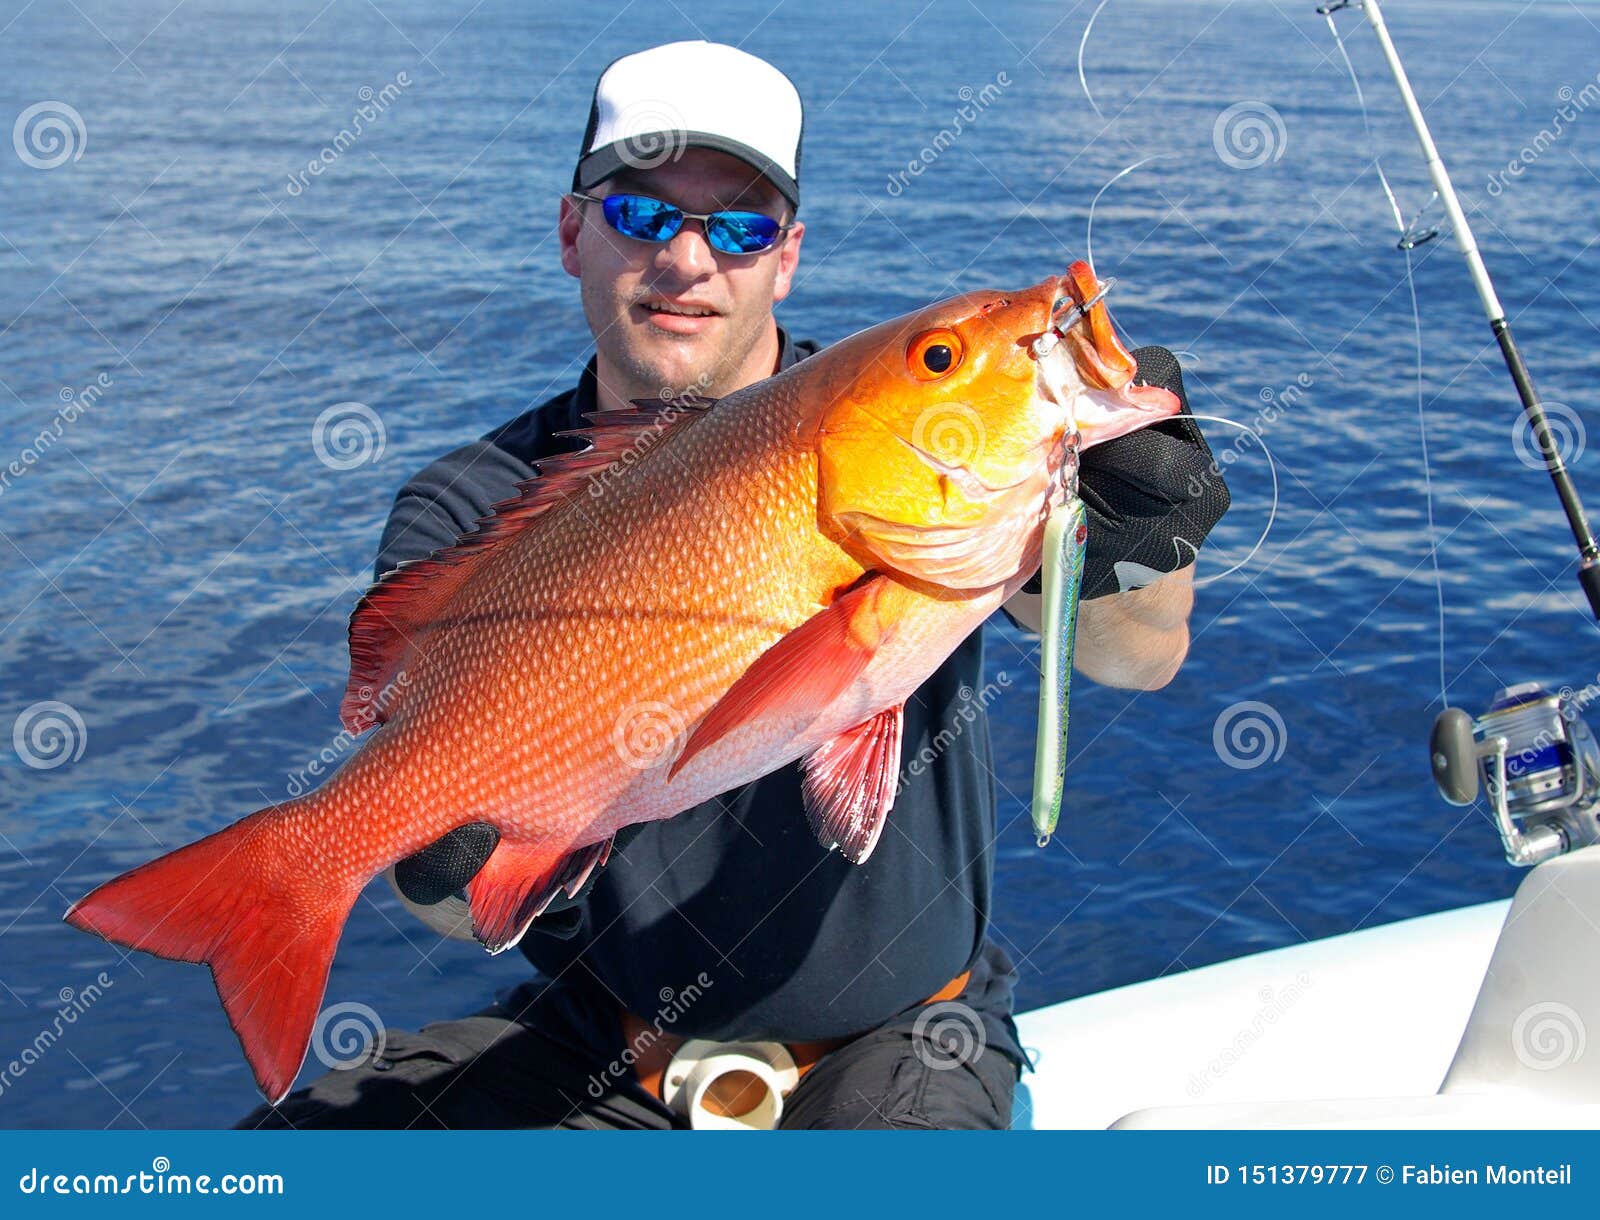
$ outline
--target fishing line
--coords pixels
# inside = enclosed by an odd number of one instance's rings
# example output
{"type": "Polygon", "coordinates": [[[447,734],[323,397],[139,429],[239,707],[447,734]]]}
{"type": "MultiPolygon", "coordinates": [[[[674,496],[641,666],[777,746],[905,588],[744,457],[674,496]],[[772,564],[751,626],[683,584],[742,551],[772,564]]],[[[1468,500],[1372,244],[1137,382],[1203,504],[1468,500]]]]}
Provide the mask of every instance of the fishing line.
{"type": "Polygon", "coordinates": [[[1424,399],[1424,357],[1419,305],[1414,277],[1413,249],[1438,235],[1438,229],[1420,230],[1422,217],[1438,195],[1436,190],[1408,225],[1381,164],[1377,141],[1357,73],[1335,24],[1332,11],[1322,13],[1352,83],[1372,156],[1372,163],[1392,213],[1399,234],[1398,247],[1405,255],[1405,275],[1413,318],[1416,407],[1421,448],[1428,544],[1436,592],[1439,686],[1441,707],[1449,708],[1446,677],[1445,606],[1438,548],[1424,399]]]}
{"type": "Polygon", "coordinates": [[[1140,159],[1128,165],[1119,171],[1097,191],[1090,205],[1086,230],[1085,259],[1098,273],[1092,251],[1092,232],[1095,210],[1101,198],[1115,183],[1135,170],[1154,161],[1164,159],[1176,159],[1177,153],[1158,153],[1140,159]]]}
{"type": "Polygon", "coordinates": [[[1088,87],[1084,66],[1085,50],[1095,21],[1103,9],[1109,4],[1111,0],[1101,0],[1086,24],[1079,44],[1077,62],[1078,76],[1086,98],[1094,112],[1103,122],[1107,121],[1094,99],[1088,87]]]}
{"type": "Polygon", "coordinates": [[[1225,417],[1199,414],[1193,414],[1189,417],[1196,420],[1223,424],[1238,428],[1253,438],[1267,458],[1272,481],[1273,493],[1267,521],[1259,537],[1244,558],[1222,572],[1195,580],[1195,586],[1200,587],[1214,582],[1234,573],[1249,563],[1264,543],[1274,523],[1279,499],[1279,485],[1275,460],[1258,432],[1247,425],[1225,417]]]}

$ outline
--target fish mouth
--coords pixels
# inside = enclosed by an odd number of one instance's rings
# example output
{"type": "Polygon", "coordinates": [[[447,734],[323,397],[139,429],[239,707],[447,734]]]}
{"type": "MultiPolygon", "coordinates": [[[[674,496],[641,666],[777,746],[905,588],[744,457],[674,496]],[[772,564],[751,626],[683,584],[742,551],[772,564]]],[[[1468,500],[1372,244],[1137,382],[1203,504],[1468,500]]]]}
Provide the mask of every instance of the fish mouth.
{"type": "Polygon", "coordinates": [[[1051,316],[1052,327],[1069,347],[1085,383],[1091,389],[1118,390],[1129,384],[1137,372],[1137,363],[1115,332],[1105,300],[1115,283],[1114,279],[1100,280],[1086,261],[1073,262],[1061,280],[1051,316]]]}
{"type": "Polygon", "coordinates": [[[1064,424],[1068,438],[1076,432],[1081,448],[1118,437],[1179,410],[1177,397],[1162,387],[1137,385],[1138,362],[1116,334],[1104,299],[1115,280],[1100,280],[1086,262],[1079,260],[1058,280],[1046,328],[1030,343],[1029,350],[1036,363],[1036,388],[1040,398],[1067,415],[1064,424]]]}
{"type": "MultiPolygon", "coordinates": [[[[1116,280],[1100,280],[1086,261],[1077,260],[1057,279],[1045,328],[1031,343],[1030,352],[1042,368],[1052,356],[1069,361],[1084,389],[1115,390],[1125,387],[1137,372],[1137,363],[1116,334],[1104,301],[1116,280]]],[[[1059,375],[1048,386],[1050,401],[1069,406],[1069,396],[1064,393],[1059,375]]]]}

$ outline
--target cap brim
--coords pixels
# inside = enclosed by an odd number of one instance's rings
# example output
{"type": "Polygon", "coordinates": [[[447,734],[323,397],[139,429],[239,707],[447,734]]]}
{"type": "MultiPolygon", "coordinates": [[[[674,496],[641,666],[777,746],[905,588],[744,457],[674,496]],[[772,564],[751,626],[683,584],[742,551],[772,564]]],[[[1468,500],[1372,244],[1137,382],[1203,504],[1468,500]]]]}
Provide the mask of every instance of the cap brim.
{"type": "Polygon", "coordinates": [[[717,134],[694,131],[671,131],[630,137],[594,151],[581,158],[575,170],[573,190],[586,190],[622,170],[648,170],[677,159],[689,148],[700,148],[726,153],[739,159],[769,180],[797,211],[799,204],[799,188],[794,178],[774,161],[743,143],[717,134]]]}

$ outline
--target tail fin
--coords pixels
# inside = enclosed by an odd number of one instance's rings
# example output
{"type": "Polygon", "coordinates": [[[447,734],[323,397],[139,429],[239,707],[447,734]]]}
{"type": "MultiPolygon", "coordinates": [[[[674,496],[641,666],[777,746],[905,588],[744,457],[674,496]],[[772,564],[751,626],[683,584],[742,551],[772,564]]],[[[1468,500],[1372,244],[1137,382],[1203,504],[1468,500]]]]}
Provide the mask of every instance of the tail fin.
{"type": "Polygon", "coordinates": [[[333,890],[310,882],[303,872],[304,860],[286,839],[279,807],[262,810],[228,828],[104,883],[66,912],[66,923],[122,945],[172,959],[209,965],[222,1003],[262,1093],[275,1105],[288,1093],[307,1052],[340,931],[361,888],[333,890]]]}

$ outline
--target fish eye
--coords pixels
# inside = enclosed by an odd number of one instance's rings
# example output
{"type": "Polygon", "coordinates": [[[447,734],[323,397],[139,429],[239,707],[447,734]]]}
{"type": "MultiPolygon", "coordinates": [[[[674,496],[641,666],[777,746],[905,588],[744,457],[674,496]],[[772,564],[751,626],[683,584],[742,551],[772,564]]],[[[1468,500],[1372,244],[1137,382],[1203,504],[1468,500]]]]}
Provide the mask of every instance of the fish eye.
{"type": "Polygon", "coordinates": [[[960,365],[964,352],[962,341],[955,331],[945,328],[940,328],[923,333],[913,339],[907,350],[907,361],[910,372],[920,380],[934,380],[946,376],[960,365]]]}

